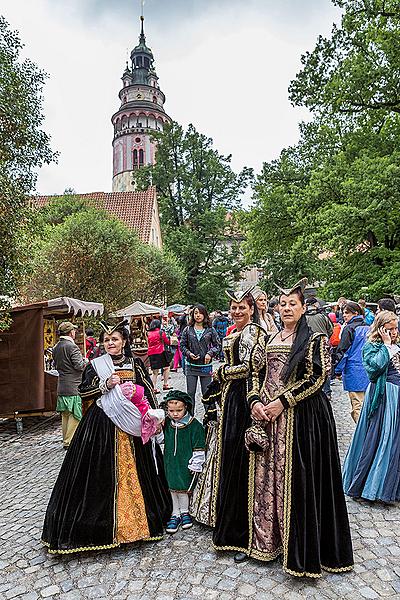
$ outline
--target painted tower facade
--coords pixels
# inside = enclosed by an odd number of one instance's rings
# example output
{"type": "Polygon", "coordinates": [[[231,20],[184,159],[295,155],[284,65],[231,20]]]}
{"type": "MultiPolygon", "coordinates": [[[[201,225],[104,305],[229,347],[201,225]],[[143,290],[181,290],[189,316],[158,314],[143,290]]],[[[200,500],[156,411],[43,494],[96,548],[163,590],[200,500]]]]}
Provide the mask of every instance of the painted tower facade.
{"type": "Polygon", "coordinates": [[[135,188],[132,184],[132,174],[135,169],[155,163],[155,145],[151,138],[153,131],[162,131],[165,124],[171,121],[164,109],[165,96],[160,89],[157,76],[154,67],[154,59],[151,49],[147,46],[144,31],[144,17],[141,15],[141,30],[139,38],[139,43],[131,52],[131,66],[127,65],[122,77],[123,86],[119,93],[121,104],[119,109],[112,117],[112,123],[114,128],[113,147],[113,191],[131,191],[135,188]]]}

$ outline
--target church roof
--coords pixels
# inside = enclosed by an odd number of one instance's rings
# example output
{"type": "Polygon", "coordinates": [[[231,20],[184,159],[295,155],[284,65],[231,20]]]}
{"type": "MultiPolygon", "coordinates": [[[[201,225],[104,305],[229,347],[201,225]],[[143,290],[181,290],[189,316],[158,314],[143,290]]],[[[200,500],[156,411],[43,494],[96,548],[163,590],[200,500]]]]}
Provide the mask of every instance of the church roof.
{"type": "MultiPolygon", "coordinates": [[[[81,194],[74,194],[74,196],[85,200],[95,208],[105,210],[117,218],[130,228],[136,230],[140,239],[145,243],[151,242],[151,227],[153,212],[156,208],[156,188],[153,186],[144,191],[108,192],[97,192],[81,194]]],[[[52,195],[54,196],[34,196],[32,199],[34,206],[41,208],[47,205],[50,201],[64,196],[52,195]]]]}

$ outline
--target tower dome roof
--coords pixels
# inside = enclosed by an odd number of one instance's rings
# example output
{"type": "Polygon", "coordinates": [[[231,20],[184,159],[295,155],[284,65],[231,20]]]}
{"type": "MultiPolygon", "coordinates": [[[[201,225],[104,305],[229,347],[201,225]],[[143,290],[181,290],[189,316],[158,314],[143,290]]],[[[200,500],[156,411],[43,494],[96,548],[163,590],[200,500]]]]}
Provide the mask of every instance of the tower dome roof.
{"type": "Polygon", "coordinates": [[[134,56],[136,56],[140,54],[146,54],[152,59],[154,58],[151,50],[146,44],[146,40],[144,32],[144,18],[145,17],[141,16],[141,30],[139,38],[139,45],[135,46],[131,53],[131,57],[133,60],[134,56]]]}

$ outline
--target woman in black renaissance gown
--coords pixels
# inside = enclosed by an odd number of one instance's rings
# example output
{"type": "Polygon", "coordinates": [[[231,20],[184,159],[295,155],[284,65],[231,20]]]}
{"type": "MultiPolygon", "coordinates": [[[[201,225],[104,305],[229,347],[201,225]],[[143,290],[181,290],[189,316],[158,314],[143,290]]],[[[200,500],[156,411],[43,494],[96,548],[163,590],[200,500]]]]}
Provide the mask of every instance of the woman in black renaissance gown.
{"type": "Polygon", "coordinates": [[[307,280],[303,280],[289,290],[282,290],[279,300],[279,309],[284,329],[272,336],[258,340],[251,353],[248,401],[255,424],[251,429],[263,428],[269,441],[265,448],[254,446],[250,442],[249,513],[250,529],[244,552],[249,556],[269,562],[282,554],[284,571],[294,576],[321,577],[321,569],[333,572],[343,572],[353,569],[353,558],[349,524],[342,484],[335,424],[331,405],[323,391],[323,385],[330,371],[330,360],[326,336],[311,333],[304,315],[305,309],[303,288],[307,280]]]}
{"type": "Polygon", "coordinates": [[[249,503],[248,496],[249,454],[245,447],[244,435],[251,422],[250,412],[246,399],[246,381],[249,374],[250,353],[254,343],[266,334],[260,326],[252,322],[255,308],[255,302],[249,290],[239,295],[229,290],[227,294],[230,299],[230,312],[235,324],[233,331],[223,340],[223,349],[225,361],[214,374],[213,380],[203,398],[206,410],[206,419],[213,428],[212,443],[208,447],[207,461],[199,478],[193,497],[191,512],[195,519],[214,528],[213,537],[213,546],[219,550],[236,550],[235,562],[247,557],[242,552],[248,547],[249,527],[249,503]]]}
{"type": "Polygon", "coordinates": [[[144,444],[141,438],[140,413],[130,400],[124,397],[121,384],[130,381],[135,385],[144,387],[144,395],[151,407],[155,407],[152,383],[141,360],[126,356],[122,350],[128,334],[122,324],[114,328],[108,328],[104,336],[105,355],[94,360],[85,369],[80,390],[82,400],[93,402],[81,421],[66,455],[47,508],[42,536],[42,540],[50,553],[63,554],[87,550],[105,549],[140,540],[156,540],[162,538],[164,524],[168,519],[172,506],[164,473],[161,451],[154,438],[144,444]]]}

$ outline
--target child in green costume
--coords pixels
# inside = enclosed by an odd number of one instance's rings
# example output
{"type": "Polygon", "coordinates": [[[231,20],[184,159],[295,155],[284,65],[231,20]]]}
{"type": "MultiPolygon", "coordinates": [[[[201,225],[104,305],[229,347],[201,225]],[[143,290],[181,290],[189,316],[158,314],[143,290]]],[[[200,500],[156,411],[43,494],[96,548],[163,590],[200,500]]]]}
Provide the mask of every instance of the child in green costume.
{"type": "Polygon", "coordinates": [[[173,501],[173,511],[166,529],[167,533],[176,533],[181,525],[183,530],[192,527],[192,520],[189,514],[189,492],[195,474],[201,472],[205,459],[205,434],[203,426],[192,414],[193,410],[192,400],[187,393],[177,390],[172,390],[165,397],[163,405],[167,413],[164,426],[164,461],[166,477],[173,501]]]}

